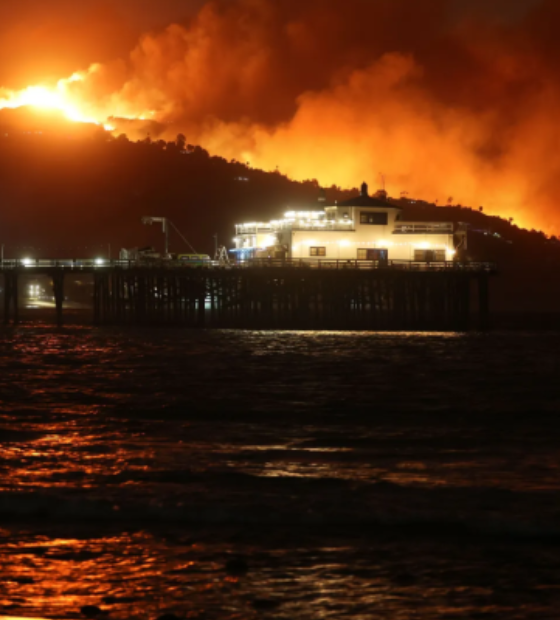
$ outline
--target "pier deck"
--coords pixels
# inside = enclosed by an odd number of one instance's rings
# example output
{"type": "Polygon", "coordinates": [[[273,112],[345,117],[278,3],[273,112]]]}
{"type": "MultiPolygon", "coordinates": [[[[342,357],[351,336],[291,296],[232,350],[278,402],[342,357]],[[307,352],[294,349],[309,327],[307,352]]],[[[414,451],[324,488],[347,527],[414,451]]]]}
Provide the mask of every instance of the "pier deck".
{"type": "Polygon", "coordinates": [[[466,330],[473,326],[484,328],[489,324],[489,279],[497,270],[490,263],[420,263],[401,261],[381,263],[366,261],[322,261],[308,262],[261,260],[226,268],[217,266],[198,268],[172,261],[144,263],[116,260],[26,260],[3,261],[0,266],[4,281],[4,319],[6,323],[19,321],[18,283],[22,274],[47,276],[51,279],[55,301],[55,320],[59,325],[63,323],[65,275],[72,273],[92,273],[94,282],[92,319],[95,324],[144,325],[173,325],[189,327],[268,329],[466,330]],[[473,311],[476,319],[472,326],[473,311]]]}

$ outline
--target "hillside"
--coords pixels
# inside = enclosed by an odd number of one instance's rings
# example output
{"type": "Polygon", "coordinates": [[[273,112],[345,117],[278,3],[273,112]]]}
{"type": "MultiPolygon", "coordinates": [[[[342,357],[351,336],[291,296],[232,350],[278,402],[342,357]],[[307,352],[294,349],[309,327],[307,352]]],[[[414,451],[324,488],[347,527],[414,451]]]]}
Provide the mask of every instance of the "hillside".
{"type": "MultiPolygon", "coordinates": [[[[221,243],[231,247],[235,222],[276,217],[287,208],[307,208],[316,206],[319,189],[316,181],[297,183],[278,173],[267,173],[218,157],[211,157],[202,147],[185,144],[146,141],[133,144],[124,137],[113,139],[101,129],[87,138],[68,135],[3,130],[0,136],[0,228],[6,256],[22,256],[30,253],[46,257],[77,256],[92,256],[110,246],[114,257],[120,248],[148,244],[161,246],[163,239],[161,231],[141,225],[141,216],[168,216],[198,252],[212,252],[216,232],[221,243]]],[[[187,249],[179,237],[171,237],[172,249],[179,251],[187,249]]],[[[351,193],[332,188],[329,193],[336,198],[347,198],[351,193]]]]}
{"type": "MultiPolygon", "coordinates": [[[[317,181],[295,182],[278,172],[266,173],[242,163],[211,155],[200,146],[190,145],[181,135],[175,142],[131,142],[124,136],[115,139],[102,130],[94,127],[77,134],[57,127],[56,131],[26,131],[5,125],[5,116],[0,115],[0,243],[4,244],[4,256],[78,257],[117,256],[120,248],[147,245],[162,247],[163,239],[159,226],[141,225],[142,216],[168,216],[198,252],[213,253],[215,233],[221,243],[231,248],[235,223],[276,218],[287,209],[318,208],[319,187],[317,181]]],[[[462,206],[441,206],[407,198],[393,200],[404,207],[404,219],[412,220],[461,222],[468,227],[468,248],[463,258],[498,262],[500,273],[493,286],[495,307],[500,310],[560,312],[557,278],[560,267],[560,243],[541,232],[521,229],[513,222],[462,206]]],[[[357,188],[346,190],[331,186],[327,191],[328,201],[346,199],[358,192],[357,188]]],[[[180,238],[171,233],[171,250],[188,250],[180,238]]]]}

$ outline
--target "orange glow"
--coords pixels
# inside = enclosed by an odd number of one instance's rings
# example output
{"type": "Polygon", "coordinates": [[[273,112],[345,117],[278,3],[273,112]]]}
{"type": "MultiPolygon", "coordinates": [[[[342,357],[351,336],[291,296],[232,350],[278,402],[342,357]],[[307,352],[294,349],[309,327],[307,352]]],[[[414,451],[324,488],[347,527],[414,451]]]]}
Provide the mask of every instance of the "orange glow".
{"type": "Polygon", "coordinates": [[[466,21],[452,31],[438,1],[427,13],[416,3],[405,2],[411,29],[403,29],[398,6],[402,2],[378,3],[349,0],[348,15],[364,13],[361,25],[341,17],[337,1],[313,0],[303,3],[235,0],[207,2],[188,25],[174,24],[143,36],[128,57],[96,65],[51,85],[32,86],[17,92],[0,89],[0,109],[30,105],[62,112],[69,120],[95,123],[116,134],[124,133],[131,139],[174,140],[179,133],[212,153],[270,171],[277,170],[295,180],[315,179],[323,186],[355,187],[366,179],[373,186],[383,171],[389,193],[438,203],[484,207],[484,214],[511,217],[518,226],[539,228],[552,235],[560,232],[557,197],[560,192],[560,158],[557,147],[560,131],[555,121],[560,104],[560,86],[536,34],[555,17],[553,4],[516,25],[516,37],[497,23],[466,21]],[[523,42],[525,36],[533,37],[531,46],[523,42]],[[339,41],[336,54],[331,41],[339,41]]]}
{"type": "MultiPolygon", "coordinates": [[[[335,184],[349,188],[383,170],[387,176],[389,193],[394,196],[405,190],[411,196],[445,204],[446,196],[455,196],[455,202],[475,206],[484,201],[486,213],[513,217],[519,226],[539,226],[552,233],[557,231],[556,223],[526,212],[530,188],[526,174],[518,174],[516,148],[510,153],[511,165],[498,175],[492,166],[477,162],[470,151],[484,138],[485,126],[483,120],[465,115],[460,117],[430,101],[425,93],[409,84],[418,69],[412,60],[398,55],[387,55],[371,67],[352,73],[346,82],[327,90],[302,96],[292,120],[275,127],[269,127],[256,123],[218,121],[195,123],[185,118],[186,132],[214,154],[249,163],[256,167],[271,171],[277,169],[295,180],[315,178],[324,186],[335,184]],[[396,101],[396,90],[406,94],[405,101],[396,101]]],[[[158,91],[145,92],[140,85],[126,84],[120,91],[97,99],[95,95],[98,66],[93,66],[90,70],[59,80],[54,86],[34,85],[19,91],[0,90],[0,109],[32,106],[38,109],[59,111],[70,121],[96,124],[115,134],[126,133],[131,140],[146,137],[146,123],[161,122],[160,137],[172,140],[183,127],[174,121],[169,101],[158,91]]]]}
{"type": "Polygon", "coordinates": [[[113,101],[104,106],[97,98],[88,91],[96,73],[100,69],[99,65],[92,65],[87,71],[77,72],[68,78],[60,79],[53,85],[32,85],[18,91],[0,88],[0,109],[14,109],[22,107],[30,107],[44,111],[55,111],[60,113],[69,121],[80,123],[89,123],[104,127],[107,131],[111,132],[115,130],[115,125],[109,120],[110,116],[116,115],[121,119],[133,120],[138,118],[144,120],[150,112],[142,111],[138,115],[130,113],[129,106],[123,101],[117,102],[113,101]]]}
{"type": "Polygon", "coordinates": [[[55,87],[51,88],[41,85],[31,86],[19,91],[11,91],[4,89],[0,89],[0,109],[9,108],[16,108],[26,106],[30,106],[44,110],[53,110],[60,111],[68,120],[80,122],[100,124],[100,120],[88,116],[81,111],[78,102],[73,100],[68,88],[68,84],[84,79],[81,75],[76,73],[68,79],[64,80],[59,80],[55,87]]]}

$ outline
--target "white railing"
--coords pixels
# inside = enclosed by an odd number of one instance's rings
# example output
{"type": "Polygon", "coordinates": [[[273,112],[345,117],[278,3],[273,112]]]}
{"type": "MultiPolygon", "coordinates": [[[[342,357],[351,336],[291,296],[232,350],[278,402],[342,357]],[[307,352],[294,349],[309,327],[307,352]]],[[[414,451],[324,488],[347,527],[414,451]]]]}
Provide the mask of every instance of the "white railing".
{"type": "Polygon", "coordinates": [[[325,220],[304,222],[296,220],[294,221],[278,221],[265,224],[247,225],[249,224],[236,225],[236,235],[240,236],[245,235],[249,235],[273,233],[286,230],[341,231],[354,231],[354,224],[352,220],[345,221],[325,220]]]}
{"type": "Polygon", "coordinates": [[[270,233],[274,230],[271,224],[258,224],[254,225],[235,225],[236,235],[253,234],[265,233],[270,233]]]}
{"type": "Polygon", "coordinates": [[[392,234],[452,234],[454,230],[454,226],[453,223],[443,222],[403,222],[395,224],[395,228],[392,234]]]}

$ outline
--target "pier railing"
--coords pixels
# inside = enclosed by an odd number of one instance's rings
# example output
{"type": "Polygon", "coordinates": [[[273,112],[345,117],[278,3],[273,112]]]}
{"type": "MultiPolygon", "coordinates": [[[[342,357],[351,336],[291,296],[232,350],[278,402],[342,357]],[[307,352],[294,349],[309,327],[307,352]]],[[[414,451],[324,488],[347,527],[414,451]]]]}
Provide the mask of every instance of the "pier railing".
{"type": "Polygon", "coordinates": [[[25,260],[4,260],[0,269],[5,323],[19,321],[20,302],[27,297],[23,291],[28,278],[47,277],[52,283],[57,323],[62,325],[65,296],[65,280],[89,273],[93,283],[93,320],[97,324],[177,325],[194,327],[289,329],[467,329],[470,321],[472,289],[478,285],[477,302],[480,326],[487,326],[489,310],[488,297],[489,281],[495,266],[489,263],[416,263],[412,261],[286,261],[270,259],[250,262],[230,268],[195,267],[176,261],[80,260],[25,260]]]}
{"type": "Polygon", "coordinates": [[[496,263],[486,262],[434,261],[428,262],[397,260],[382,260],[304,259],[286,259],[260,258],[234,262],[225,265],[213,260],[204,265],[193,265],[184,261],[159,259],[148,260],[94,259],[6,259],[0,262],[0,271],[8,271],[16,269],[28,270],[93,271],[105,271],[113,269],[183,269],[248,268],[284,268],[334,270],[375,270],[382,269],[416,271],[490,272],[494,274],[497,270],[496,263]]]}
{"type": "Polygon", "coordinates": [[[195,264],[180,260],[154,259],[125,260],[119,259],[34,259],[27,258],[23,259],[5,259],[0,262],[0,270],[25,269],[31,270],[36,269],[50,270],[54,269],[65,270],[88,271],[105,271],[116,268],[122,269],[139,268],[158,268],[167,267],[175,269],[182,268],[187,269],[200,268],[211,268],[219,265],[218,261],[209,261],[207,265],[195,264]]]}
{"type": "Polygon", "coordinates": [[[415,271],[454,271],[487,272],[493,273],[497,271],[496,263],[486,262],[437,261],[427,262],[400,260],[380,260],[374,261],[370,260],[318,259],[281,259],[263,258],[261,259],[251,259],[237,263],[238,266],[247,267],[288,267],[308,269],[332,269],[336,270],[351,269],[369,270],[376,269],[385,269],[415,271]]]}

